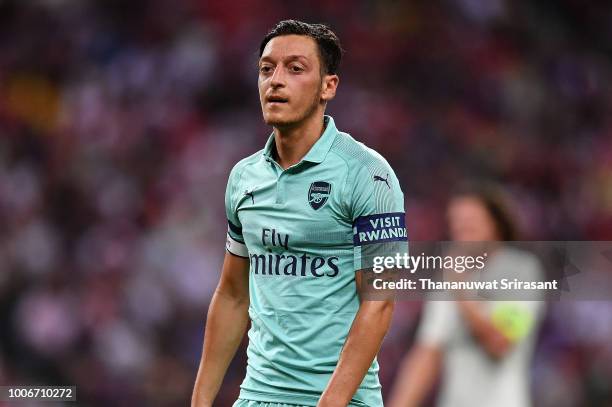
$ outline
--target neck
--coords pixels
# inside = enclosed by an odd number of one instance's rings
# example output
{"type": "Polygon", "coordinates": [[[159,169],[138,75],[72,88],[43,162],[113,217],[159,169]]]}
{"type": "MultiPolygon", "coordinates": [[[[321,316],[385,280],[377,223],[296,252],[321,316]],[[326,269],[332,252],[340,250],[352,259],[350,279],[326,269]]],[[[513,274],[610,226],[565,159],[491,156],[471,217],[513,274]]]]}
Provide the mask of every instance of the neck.
{"type": "Polygon", "coordinates": [[[319,114],[315,114],[301,122],[292,126],[280,127],[274,127],[274,134],[278,164],[285,169],[300,162],[320,137],[324,131],[324,126],[323,111],[319,114]]]}

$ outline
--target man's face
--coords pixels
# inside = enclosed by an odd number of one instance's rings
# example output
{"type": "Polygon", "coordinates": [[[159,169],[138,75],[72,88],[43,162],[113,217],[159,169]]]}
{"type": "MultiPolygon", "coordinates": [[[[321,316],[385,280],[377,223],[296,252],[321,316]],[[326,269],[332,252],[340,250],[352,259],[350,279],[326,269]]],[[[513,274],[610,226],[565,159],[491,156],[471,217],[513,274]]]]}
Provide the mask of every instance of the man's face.
{"type": "Polygon", "coordinates": [[[335,88],[337,84],[337,75],[321,75],[321,64],[316,41],[310,37],[298,35],[285,35],[274,38],[268,42],[259,61],[259,69],[258,86],[264,121],[269,125],[277,127],[287,127],[301,122],[315,112],[318,107],[335,96],[335,88]],[[333,82],[330,87],[330,78],[333,82]]]}

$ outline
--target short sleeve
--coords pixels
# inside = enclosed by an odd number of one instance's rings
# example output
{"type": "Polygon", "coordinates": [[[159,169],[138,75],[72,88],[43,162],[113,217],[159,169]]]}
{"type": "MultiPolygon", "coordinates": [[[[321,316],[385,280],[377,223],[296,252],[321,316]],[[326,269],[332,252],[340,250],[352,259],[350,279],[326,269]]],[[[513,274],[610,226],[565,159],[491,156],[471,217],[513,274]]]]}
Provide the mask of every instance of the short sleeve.
{"type": "Polygon", "coordinates": [[[352,184],[350,209],[353,225],[353,238],[355,270],[367,270],[372,268],[375,257],[395,256],[399,253],[402,257],[408,251],[407,236],[405,222],[404,197],[399,183],[395,174],[391,168],[382,158],[366,162],[355,174],[354,183],[352,184]]]}
{"type": "Polygon", "coordinates": [[[232,254],[241,257],[248,257],[248,251],[243,237],[241,224],[237,214],[237,193],[239,186],[239,172],[235,166],[231,172],[227,184],[225,196],[225,207],[228,224],[228,228],[226,242],[226,250],[232,254]]]}

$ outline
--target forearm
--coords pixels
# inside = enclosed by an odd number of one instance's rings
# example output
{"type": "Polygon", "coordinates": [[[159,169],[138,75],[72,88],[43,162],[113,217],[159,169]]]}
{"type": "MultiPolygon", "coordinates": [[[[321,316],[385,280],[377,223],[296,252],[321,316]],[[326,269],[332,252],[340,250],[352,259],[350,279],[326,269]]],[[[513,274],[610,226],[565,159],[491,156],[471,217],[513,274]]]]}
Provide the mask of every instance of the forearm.
{"type": "Polygon", "coordinates": [[[212,405],[221,385],[225,373],[245,333],[248,322],[248,300],[238,300],[217,290],[214,295],[209,308],[205,331],[203,351],[192,397],[192,407],[208,407],[212,405]]]}
{"type": "Polygon", "coordinates": [[[487,353],[493,358],[498,359],[504,356],[511,347],[511,342],[493,325],[491,321],[482,314],[477,304],[471,301],[459,301],[459,309],[466,323],[473,335],[487,353]]]}
{"type": "Polygon", "coordinates": [[[318,407],[342,407],[347,406],[366,374],[380,348],[383,339],[389,327],[393,310],[393,301],[364,301],[358,311],[342,350],[337,366],[319,402],[318,407]]]}
{"type": "Polygon", "coordinates": [[[417,344],[406,358],[399,368],[399,372],[390,398],[389,407],[417,407],[422,405],[429,394],[438,376],[440,364],[441,352],[437,346],[417,344]]]}

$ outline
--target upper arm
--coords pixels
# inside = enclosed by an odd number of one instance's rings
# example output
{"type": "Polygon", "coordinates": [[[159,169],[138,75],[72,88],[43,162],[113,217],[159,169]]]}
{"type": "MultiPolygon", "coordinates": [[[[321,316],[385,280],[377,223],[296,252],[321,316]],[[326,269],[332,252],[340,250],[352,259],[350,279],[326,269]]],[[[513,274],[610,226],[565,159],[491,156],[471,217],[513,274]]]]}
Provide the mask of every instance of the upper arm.
{"type": "Polygon", "coordinates": [[[379,156],[371,156],[360,167],[356,169],[349,189],[350,193],[350,200],[348,204],[354,232],[354,256],[355,270],[368,270],[372,268],[374,258],[380,256],[393,256],[406,253],[408,248],[405,224],[404,197],[397,179],[391,167],[379,156]]]}
{"type": "Polygon", "coordinates": [[[225,255],[221,276],[217,289],[217,293],[223,295],[230,297],[241,302],[249,302],[249,259],[240,257],[227,252],[225,255]]]}
{"type": "Polygon", "coordinates": [[[243,300],[248,300],[248,294],[249,263],[248,250],[242,232],[242,226],[237,213],[238,198],[240,190],[240,172],[237,166],[232,169],[229,177],[226,189],[225,198],[225,208],[228,225],[226,241],[226,252],[219,284],[217,290],[218,293],[231,296],[233,298],[243,300]]]}
{"type": "Polygon", "coordinates": [[[231,172],[227,184],[225,198],[225,208],[228,225],[226,244],[226,250],[233,255],[245,258],[248,258],[248,252],[242,231],[242,226],[237,211],[240,176],[240,172],[237,167],[234,167],[231,172]]]}

